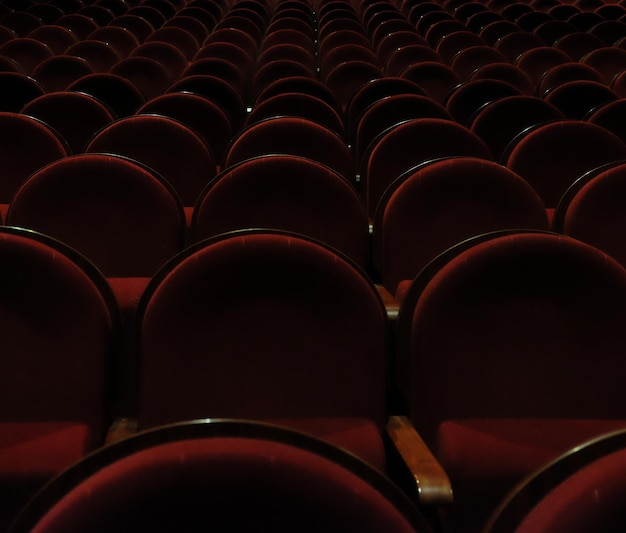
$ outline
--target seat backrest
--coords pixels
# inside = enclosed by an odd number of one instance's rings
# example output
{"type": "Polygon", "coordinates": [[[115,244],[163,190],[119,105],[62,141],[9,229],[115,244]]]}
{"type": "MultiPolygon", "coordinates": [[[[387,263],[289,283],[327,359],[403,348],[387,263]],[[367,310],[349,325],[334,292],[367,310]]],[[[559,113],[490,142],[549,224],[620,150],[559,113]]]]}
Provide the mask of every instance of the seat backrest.
{"type": "Polygon", "coordinates": [[[597,249],[572,238],[550,233],[521,232],[461,244],[459,253],[449,252],[435,268],[426,269],[416,278],[400,312],[398,334],[406,350],[399,358],[409,366],[403,368],[410,382],[407,387],[412,420],[426,441],[432,444],[438,426],[443,420],[536,418],[623,419],[626,413],[619,399],[624,386],[625,364],[623,352],[626,335],[623,326],[626,315],[626,271],[620,264],[597,249]]]}
{"type": "Polygon", "coordinates": [[[72,91],[61,91],[63,92],[48,93],[33,100],[24,106],[21,113],[37,118],[57,130],[67,142],[72,153],[76,154],[82,153],[95,133],[115,120],[111,110],[96,98],[84,93],[72,91]]]}
{"type": "Polygon", "coordinates": [[[185,221],[180,201],[170,186],[150,170],[124,158],[101,154],[83,154],[62,159],[45,167],[32,175],[14,195],[7,216],[7,224],[36,230],[49,235],[73,247],[87,257],[108,277],[150,277],[169,259],[182,249],[184,241],[185,221]]]}
{"type": "Polygon", "coordinates": [[[524,532],[540,533],[551,531],[569,531],[573,533],[594,530],[613,532],[623,531],[626,523],[622,499],[626,469],[626,431],[620,430],[597,437],[568,451],[534,473],[512,490],[492,515],[484,529],[485,533],[524,532]]]}
{"type": "Polygon", "coordinates": [[[235,137],[227,151],[225,166],[229,167],[244,160],[261,155],[280,154],[286,154],[307,157],[330,167],[352,183],[354,179],[354,164],[352,155],[345,141],[335,132],[313,121],[295,117],[275,117],[253,124],[235,137]]]}
{"type": "Polygon", "coordinates": [[[115,114],[116,118],[123,118],[134,114],[137,110],[146,100],[142,92],[128,79],[118,75],[107,72],[96,72],[96,73],[81,77],[68,86],[67,90],[86,93],[97,98],[107,105],[115,114]]]}
{"type": "Polygon", "coordinates": [[[601,127],[594,124],[573,120],[564,120],[541,125],[518,138],[509,145],[510,152],[502,158],[506,166],[518,174],[532,185],[542,198],[547,208],[554,208],[569,186],[586,172],[606,163],[626,159],[626,146],[618,137],[601,127]]]}
{"type": "Polygon", "coordinates": [[[389,187],[378,206],[373,229],[374,260],[382,276],[383,284],[394,294],[400,281],[413,279],[432,260],[451,246],[474,236],[493,231],[508,229],[527,229],[548,230],[548,222],[545,207],[536,193],[523,179],[499,164],[481,159],[460,157],[435,161],[408,172],[389,187]]]}
{"type": "Polygon", "coordinates": [[[443,157],[456,156],[466,156],[491,159],[491,153],[481,139],[464,127],[450,120],[431,118],[421,118],[407,121],[383,134],[373,148],[368,158],[365,174],[362,178],[368,215],[373,216],[379,201],[387,187],[403,173],[417,165],[443,157]]]}
{"type": "Polygon", "coordinates": [[[143,428],[173,421],[209,417],[233,417],[259,419],[335,417],[356,417],[374,421],[380,426],[384,422],[386,317],[383,305],[374,286],[352,262],[318,242],[290,233],[260,230],[236,232],[200,242],[179,255],[157,274],[144,293],[139,309],[140,354],[139,371],[140,375],[139,422],[143,428]]]}
{"type": "Polygon", "coordinates": [[[391,481],[345,451],[309,436],[272,425],[238,421],[213,420],[162,427],[128,439],[102,450],[67,470],[37,496],[12,527],[11,533],[51,533],[55,531],[92,531],[96,533],[114,530],[124,533],[140,530],[162,532],[175,530],[191,532],[211,530],[228,531],[260,530],[340,533],[344,531],[415,533],[428,533],[430,529],[416,507],[391,481]]]}
{"type": "Polygon", "coordinates": [[[292,231],[320,240],[349,256],[364,269],[367,265],[368,253],[368,223],[363,202],[354,187],[344,178],[325,165],[302,157],[282,155],[269,155],[250,159],[230,167],[215,178],[203,192],[194,210],[191,233],[194,242],[229,231],[250,228],[272,228],[292,231]]]}
{"type": "Polygon", "coordinates": [[[586,174],[573,183],[563,196],[556,209],[553,222],[555,231],[561,232],[599,248],[624,265],[626,265],[626,247],[624,247],[624,234],[626,230],[626,220],[619,203],[626,193],[626,163],[620,162],[601,167],[586,174]]]}
{"type": "Polygon", "coordinates": [[[19,187],[32,173],[51,162],[67,156],[67,149],[64,141],[44,123],[32,117],[16,113],[2,112],[0,116],[0,160],[2,164],[2,171],[0,177],[0,203],[9,204],[13,195],[19,187]]]}
{"type": "Polygon", "coordinates": [[[85,151],[89,153],[110,153],[128,157],[148,166],[165,178],[176,191],[185,206],[193,206],[204,186],[216,175],[216,162],[212,152],[196,132],[175,119],[156,115],[137,115],[119,120],[104,128],[93,137],[85,151]]]}
{"type": "Polygon", "coordinates": [[[63,421],[85,423],[89,430],[89,449],[102,443],[111,415],[109,402],[113,391],[111,378],[118,318],[113,296],[103,277],[94,266],[70,248],[44,235],[22,229],[3,227],[0,231],[0,286],[0,328],[3,346],[0,360],[0,420],[7,422],[38,421],[63,421]]]}

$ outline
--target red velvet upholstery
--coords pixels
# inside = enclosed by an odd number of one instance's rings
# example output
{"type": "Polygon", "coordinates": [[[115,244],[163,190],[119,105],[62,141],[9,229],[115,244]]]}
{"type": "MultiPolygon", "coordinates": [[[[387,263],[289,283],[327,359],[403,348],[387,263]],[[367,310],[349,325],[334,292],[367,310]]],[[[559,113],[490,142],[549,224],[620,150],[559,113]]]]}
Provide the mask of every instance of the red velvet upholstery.
{"type": "Polygon", "coordinates": [[[214,156],[200,137],[190,128],[171,118],[161,116],[143,115],[118,120],[99,132],[88,145],[86,152],[93,153],[110,153],[122,155],[136,160],[150,167],[166,179],[179,195],[184,206],[193,206],[203,187],[216,175],[216,164],[214,156]]]}
{"type": "Polygon", "coordinates": [[[108,277],[150,277],[170,258],[182,249],[185,227],[181,204],[172,189],[156,174],[128,159],[104,154],[83,154],[62,159],[34,173],[14,195],[7,218],[7,224],[36,230],[49,235],[73,247],[87,257],[108,277]]]}
{"type": "Polygon", "coordinates": [[[351,153],[345,141],[337,134],[321,125],[309,120],[295,117],[275,117],[252,125],[234,138],[226,157],[225,166],[229,167],[244,160],[261,155],[286,154],[307,157],[330,167],[350,182],[354,181],[354,165],[351,153]]]}
{"type": "Polygon", "coordinates": [[[549,229],[544,205],[531,187],[518,176],[504,167],[492,162],[479,159],[462,157],[441,160],[421,167],[406,177],[400,179],[389,187],[379,205],[374,222],[374,260],[381,273],[383,283],[394,295],[401,280],[413,279],[428,262],[451,246],[473,236],[492,231],[508,229],[549,229]]]}
{"type": "Polygon", "coordinates": [[[191,230],[191,239],[197,241],[229,231],[250,228],[272,228],[293,231],[322,241],[347,255],[364,268],[368,261],[368,222],[363,203],[355,188],[338,174],[322,164],[301,157],[274,155],[255,158],[230,167],[220,175],[206,188],[195,207],[191,230]]]}
{"type": "Polygon", "coordinates": [[[87,60],[73,55],[56,55],[41,62],[33,71],[32,76],[45,88],[48,93],[66,90],[68,86],[81,77],[86,76],[94,72],[87,60]]]}
{"type": "Polygon", "coordinates": [[[626,248],[624,244],[624,235],[626,231],[626,219],[624,211],[621,207],[622,200],[626,194],[626,164],[622,163],[590,174],[588,177],[584,177],[574,184],[562,199],[555,214],[555,229],[598,248],[602,250],[626,266],[626,248]]]}
{"type": "Polygon", "coordinates": [[[83,93],[66,91],[46,94],[31,101],[22,109],[22,113],[39,119],[59,132],[63,138],[67,142],[72,153],[77,154],[83,152],[88,142],[98,130],[115,121],[113,114],[104,104],[94,97],[83,93]]]}
{"type": "Polygon", "coordinates": [[[49,163],[66,156],[67,149],[63,141],[44,123],[32,117],[20,114],[8,112],[0,112],[0,158],[2,170],[0,180],[0,205],[0,211],[6,214],[6,207],[10,202],[15,192],[26,180],[33,173],[49,163]]]}
{"type": "Polygon", "coordinates": [[[443,157],[456,156],[468,156],[491,160],[490,150],[479,138],[463,126],[449,120],[424,118],[410,120],[392,129],[383,136],[373,148],[369,157],[365,174],[362,178],[362,188],[365,192],[368,215],[373,216],[379,201],[387,187],[402,174],[417,165],[443,157]]]}
{"type": "Polygon", "coordinates": [[[263,531],[342,532],[346,531],[410,533],[431,531],[424,519],[403,493],[386,478],[352,456],[319,440],[273,426],[231,421],[214,421],[209,423],[165,427],[146,433],[102,451],[65,473],[25,511],[10,533],[49,533],[65,531],[118,532],[145,531],[263,531]]]}
{"type": "MultiPolygon", "coordinates": [[[[211,417],[240,417],[262,419],[298,419],[301,429],[308,419],[331,418],[357,418],[371,421],[381,429],[385,414],[385,311],[376,290],[356,267],[320,244],[292,234],[260,231],[238,232],[203,242],[185,252],[158,275],[144,295],[141,325],[140,398],[139,421],[142,428],[184,419],[211,417]]],[[[366,448],[380,449],[380,443],[369,443],[366,448]]]]}
{"type": "Polygon", "coordinates": [[[148,100],[162,94],[175,78],[171,72],[161,62],[149,57],[137,56],[125,57],[119,61],[110,69],[110,73],[127,79],[133,83],[145,97],[148,100]]]}
{"type": "Polygon", "coordinates": [[[349,102],[352,97],[360,87],[373,80],[384,77],[382,69],[377,63],[373,63],[369,61],[355,59],[342,62],[338,64],[322,74],[325,85],[330,89],[335,99],[344,111],[345,111],[349,102]]]}
{"type": "Polygon", "coordinates": [[[31,75],[35,69],[40,63],[54,55],[53,51],[46,44],[34,39],[24,37],[20,37],[8,41],[0,47],[0,53],[17,61],[24,70],[26,74],[31,75]]]}
{"type": "Polygon", "coordinates": [[[410,383],[401,384],[408,392],[412,422],[446,467],[455,493],[455,506],[446,517],[450,530],[475,531],[519,476],[541,466],[550,453],[562,451],[595,434],[626,425],[626,414],[621,399],[625,374],[623,348],[626,342],[626,271],[618,263],[596,249],[575,240],[554,234],[529,232],[486,238],[473,246],[469,240],[456,255],[451,250],[436,270],[417,277],[401,311],[403,353],[400,357],[399,376],[408,375],[410,383]]]}
{"type": "Polygon", "coordinates": [[[225,110],[218,104],[198,94],[186,92],[173,92],[153,98],[138,110],[136,114],[155,114],[169,117],[178,120],[198,133],[213,153],[220,164],[223,159],[223,155],[232,136],[232,127],[229,116],[225,110]]]}
{"type": "Polygon", "coordinates": [[[312,95],[300,92],[285,92],[268,98],[256,104],[248,115],[245,125],[248,126],[266,119],[281,116],[292,116],[304,118],[317,122],[345,138],[343,119],[333,107],[322,99],[312,95]]]}
{"type": "Polygon", "coordinates": [[[559,120],[564,120],[565,116],[556,107],[537,97],[522,95],[502,98],[486,105],[475,117],[471,125],[470,129],[486,143],[492,152],[496,161],[500,161],[509,143],[525,130],[543,123],[559,120]]]}
{"type": "Polygon", "coordinates": [[[123,77],[110,73],[98,73],[85,76],[72,83],[67,90],[74,91],[83,92],[97,98],[107,105],[115,114],[117,118],[127,117],[134,114],[137,110],[145,101],[145,97],[137,87],[129,80],[123,77]]]}
{"type": "Polygon", "coordinates": [[[579,121],[565,120],[540,126],[522,137],[513,145],[505,162],[506,166],[528,181],[542,198],[547,208],[554,208],[563,194],[572,183],[586,172],[606,163],[617,161],[626,158],[626,146],[619,138],[599,126],[579,121]]]}
{"type": "Polygon", "coordinates": [[[500,533],[510,531],[523,532],[570,531],[574,533],[586,531],[623,531],[626,524],[623,501],[626,452],[624,447],[626,432],[622,429],[607,433],[576,446],[536,471],[511,491],[490,519],[485,531],[489,533],[500,533]]]}
{"type": "Polygon", "coordinates": [[[0,232],[0,286],[0,329],[3,345],[0,367],[0,526],[4,531],[13,515],[26,500],[52,476],[101,444],[110,419],[111,375],[117,319],[112,294],[98,271],[72,250],[42,235],[13,228],[3,228],[0,232]]]}
{"type": "Polygon", "coordinates": [[[376,138],[390,128],[404,121],[416,118],[436,118],[452,120],[451,116],[441,104],[426,96],[408,93],[410,94],[397,94],[378,100],[365,109],[356,126],[355,136],[353,143],[357,167],[360,168],[370,146],[374,143],[376,138]]]}

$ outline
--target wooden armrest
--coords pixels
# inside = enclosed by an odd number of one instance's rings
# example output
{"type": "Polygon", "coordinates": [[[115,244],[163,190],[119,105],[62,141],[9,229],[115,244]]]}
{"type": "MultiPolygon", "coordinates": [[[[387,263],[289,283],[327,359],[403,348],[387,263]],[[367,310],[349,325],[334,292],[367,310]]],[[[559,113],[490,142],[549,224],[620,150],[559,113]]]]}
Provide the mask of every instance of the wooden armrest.
{"type": "Polygon", "coordinates": [[[384,304],[389,320],[394,321],[397,319],[398,314],[400,306],[400,302],[396,299],[394,295],[389,292],[383,285],[376,284],[376,288],[384,304]]]}
{"type": "Polygon", "coordinates": [[[131,436],[138,432],[137,420],[134,418],[119,418],[114,421],[108,430],[105,441],[105,445],[112,444],[131,436]]]}
{"type": "Polygon", "coordinates": [[[453,501],[453,496],[451,484],[447,474],[407,418],[403,416],[391,416],[387,425],[387,433],[397,451],[411,474],[415,487],[419,503],[425,505],[450,505],[453,501]]]}

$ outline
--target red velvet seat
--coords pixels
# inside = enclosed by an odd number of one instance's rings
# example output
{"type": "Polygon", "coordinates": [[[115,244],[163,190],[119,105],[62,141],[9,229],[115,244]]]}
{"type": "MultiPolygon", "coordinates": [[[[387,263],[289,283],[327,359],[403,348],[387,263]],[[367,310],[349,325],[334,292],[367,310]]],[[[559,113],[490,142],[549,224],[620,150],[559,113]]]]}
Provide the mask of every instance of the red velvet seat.
{"type": "Polygon", "coordinates": [[[622,161],[591,171],[573,183],[560,200],[554,215],[554,229],[591,245],[605,252],[622,264],[626,266],[626,249],[623,244],[626,231],[626,222],[620,203],[626,192],[626,166],[622,161]]]}
{"type": "Polygon", "coordinates": [[[462,49],[451,59],[450,66],[454,72],[456,72],[462,80],[466,80],[470,78],[473,73],[480,67],[490,64],[507,61],[506,57],[496,49],[487,45],[477,45],[462,49]]]}
{"type": "Polygon", "coordinates": [[[232,128],[229,116],[218,104],[200,95],[189,92],[173,92],[153,98],[137,110],[137,114],[152,114],[165,116],[177,120],[193,130],[202,138],[215,156],[218,164],[222,164],[225,150],[232,136],[232,128]]]}
{"type": "Polygon", "coordinates": [[[545,46],[545,42],[539,37],[531,32],[523,31],[509,33],[499,38],[494,44],[494,48],[500,52],[512,63],[525,51],[540,47],[545,46]]]}
{"type": "Polygon", "coordinates": [[[89,64],[94,72],[108,72],[113,65],[119,61],[121,57],[114,47],[107,43],[101,41],[85,39],[71,46],[66,50],[66,54],[84,58],[89,64]]]}
{"type": "Polygon", "coordinates": [[[130,57],[138,56],[151,58],[157,60],[168,70],[172,79],[177,79],[188,65],[187,57],[177,47],[172,44],[159,41],[149,41],[140,45],[132,51],[130,57]]]}
{"type": "Polygon", "coordinates": [[[56,55],[41,62],[33,71],[32,76],[45,88],[48,93],[60,91],[64,91],[75,81],[94,72],[89,63],[85,59],[71,55],[56,55]]]}
{"type": "Polygon", "coordinates": [[[297,76],[277,80],[271,84],[257,96],[256,105],[267,99],[280,94],[291,92],[300,92],[312,95],[323,100],[339,113],[343,112],[342,111],[335,97],[329,89],[321,81],[307,77],[297,76]]]}
{"type": "Polygon", "coordinates": [[[383,284],[392,294],[397,294],[398,285],[405,280],[413,280],[430,261],[450,247],[468,238],[492,231],[508,229],[528,229],[547,230],[549,226],[545,208],[537,194],[523,179],[499,164],[481,159],[459,157],[436,161],[407,172],[388,187],[378,205],[373,226],[374,263],[381,275],[383,284]]]}
{"type": "Polygon", "coordinates": [[[122,59],[113,66],[110,70],[110,74],[116,75],[127,79],[144,95],[145,99],[149,100],[164,93],[169,86],[174,81],[175,77],[171,71],[164,66],[163,62],[149,57],[139,56],[129,56],[122,59]]]}
{"type": "Polygon", "coordinates": [[[350,100],[357,90],[367,83],[373,80],[384,77],[382,67],[369,61],[355,59],[339,63],[328,71],[322,73],[322,78],[324,83],[329,89],[337,102],[341,107],[345,111],[350,100]]]}
{"type": "Polygon", "coordinates": [[[158,28],[154,31],[146,38],[145,42],[164,42],[175,46],[183,55],[187,60],[191,60],[198,51],[200,47],[198,39],[193,33],[182,27],[170,25],[158,28]]]}
{"type": "Polygon", "coordinates": [[[357,171],[361,169],[369,150],[379,135],[383,134],[386,130],[407,120],[418,118],[436,118],[454,120],[444,107],[429,97],[411,93],[391,95],[371,104],[363,113],[356,126],[356,133],[353,143],[357,171]]]}
{"type": "Polygon", "coordinates": [[[471,76],[469,81],[484,79],[492,79],[502,81],[510,84],[517,88],[521,94],[531,96],[535,95],[535,85],[528,75],[520,68],[510,63],[497,62],[484,65],[475,70],[471,76]]]}
{"type": "Polygon", "coordinates": [[[515,65],[522,69],[531,79],[536,85],[546,71],[557,65],[570,62],[571,58],[564,52],[555,48],[554,47],[542,47],[534,48],[523,53],[515,60],[515,65]]]}
{"type": "Polygon", "coordinates": [[[81,8],[77,13],[69,13],[57,19],[56,24],[70,30],[78,37],[79,41],[87,39],[88,35],[99,27],[107,24],[113,17],[111,11],[100,6],[93,5],[81,8]]]}
{"type": "Polygon", "coordinates": [[[373,217],[379,201],[387,187],[404,172],[419,164],[444,157],[455,156],[466,156],[491,159],[491,153],[483,141],[463,126],[449,120],[433,118],[421,118],[407,121],[391,129],[382,135],[372,149],[366,164],[365,174],[361,176],[361,192],[364,194],[369,217],[373,217]]]}
{"type": "Polygon", "coordinates": [[[0,364],[0,526],[4,532],[18,510],[52,477],[104,443],[105,434],[112,417],[110,399],[113,389],[111,372],[116,348],[117,312],[112,294],[102,275],[77,252],[46,236],[21,229],[4,227],[0,229],[1,277],[1,331],[3,346],[0,364]]]}
{"type": "Polygon", "coordinates": [[[173,259],[151,282],[140,305],[140,363],[139,428],[187,419],[213,417],[233,417],[279,421],[284,425],[319,435],[352,451],[383,471],[387,467],[381,437],[385,414],[386,313],[375,287],[355,264],[318,242],[292,233],[262,230],[235,232],[200,242],[173,259]]]}
{"type": "Polygon", "coordinates": [[[23,72],[0,72],[0,84],[2,87],[2,94],[0,94],[0,111],[18,113],[29,102],[46,93],[45,89],[33,78],[23,73],[23,72]]]}
{"type": "Polygon", "coordinates": [[[0,115],[0,161],[2,161],[2,172],[0,182],[0,212],[5,213],[8,206],[15,192],[30,175],[44,166],[67,155],[67,148],[65,142],[45,124],[39,120],[25,115],[3,111],[0,115]]]}
{"type": "Polygon", "coordinates": [[[531,184],[542,198],[547,208],[555,208],[560,198],[571,184],[586,172],[601,165],[626,158],[626,145],[615,135],[595,124],[572,120],[567,120],[541,125],[520,137],[510,145],[509,153],[504,155],[503,160],[506,166],[521,176],[531,184]]]}
{"type": "Polygon", "coordinates": [[[175,82],[167,89],[166,94],[181,92],[189,92],[197,94],[220,106],[228,115],[233,131],[237,131],[242,125],[246,115],[246,108],[241,94],[224,80],[218,77],[209,75],[194,75],[192,76],[184,77],[175,82]]]}
{"type": "Polygon", "coordinates": [[[389,54],[388,58],[384,64],[384,68],[387,75],[392,76],[399,76],[403,70],[413,64],[423,61],[431,61],[444,63],[443,59],[430,47],[423,45],[408,45],[399,48],[389,54]]]}
{"type": "Polygon", "coordinates": [[[55,55],[52,49],[45,44],[37,40],[25,37],[20,37],[8,41],[0,47],[0,53],[15,60],[24,70],[26,74],[31,75],[37,66],[45,60],[55,55]]]}
{"type": "Polygon", "coordinates": [[[345,139],[346,138],[343,120],[334,108],[322,99],[306,93],[294,92],[286,92],[268,98],[258,103],[247,116],[245,126],[250,126],[255,123],[271,118],[283,116],[299,117],[317,122],[336,133],[345,139]]]}
{"type": "Polygon", "coordinates": [[[191,228],[191,240],[197,241],[229,231],[251,228],[272,228],[292,231],[317,239],[342,252],[365,269],[368,263],[368,222],[363,203],[355,188],[341,176],[326,166],[306,158],[282,155],[267,155],[247,160],[230,167],[215,178],[204,190],[195,207],[191,228]]]}
{"type": "Polygon", "coordinates": [[[144,104],[146,99],[144,94],[134,85],[132,81],[124,77],[110,73],[97,73],[99,72],[79,78],[68,86],[67,90],[77,92],[83,92],[92,96],[100,100],[111,109],[117,118],[123,118],[134,114],[140,106],[144,104]]]}
{"type": "Polygon", "coordinates": [[[88,40],[98,40],[109,43],[111,44],[122,58],[127,57],[140,43],[136,36],[130,31],[125,28],[118,26],[107,26],[98,28],[88,35],[88,40]]]}
{"type": "Polygon", "coordinates": [[[400,77],[410,80],[418,84],[426,93],[429,96],[439,103],[443,103],[452,90],[461,83],[462,79],[457,73],[448,66],[438,61],[425,61],[412,64],[406,68],[400,73],[400,77]]]}
{"type": "Polygon", "coordinates": [[[24,106],[20,113],[37,118],[59,132],[68,145],[71,152],[75,154],[83,152],[88,142],[95,133],[105,126],[113,122],[115,118],[110,110],[101,102],[97,99],[84,93],[67,91],[48,93],[33,100],[24,106]]]}
{"type": "Polygon", "coordinates": [[[511,491],[492,516],[485,529],[485,533],[511,532],[521,533],[526,532],[541,533],[551,531],[568,531],[575,533],[594,530],[610,532],[623,531],[626,526],[623,503],[623,483],[626,467],[625,430],[617,430],[581,443],[541,468],[511,491]]]}
{"type": "Polygon", "coordinates": [[[289,77],[296,76],[316,78],[316,71],[309,66],[301,62],[289,59],[277,59],[266,63],[260,66],[254,74],[251,80],[251,101],[254,101],[261,92],[275,81],[289,77]]]}
{"type": "Polygon", "coordinates": [[[588,80],[578,80],[561,84],[551,90],[545,95],[544,100],[549,103],[560,109],[568,119],[577,120],[583,120],[596,109],[608,103],[618,99],[618,95],[609,87],[605,84],[588,80]]]}
{"type": "Polygon", "coordinates": [[[338,533],[345,531],[412,533],[428,533],[430,529],[420,512],[392,482],[355,457],[318,439],[274,425],[240,421],[213,420],[175,425],[155,429],[101,451],[65,472],[27,508],[10,533],[50,533],[54,531],[91,531],[95,533],[114,530],[123,533],[148,529],[156,533],[174,530],[181,531],[289,531],[338,533]]]}
{"type": "Polygon", "coordinates": [[[117,27],[127,30],[136,38],[139,44],[143,43],[148,35],[154,31],[155,27],[145,18],[131,13],[128,11],[123,14],[114,18],[106,27],[106,28],[117,27]]]}
{"type": "Polygon", "coordinates": [[[451,508],[443,511],[444,531],[477,531],[507,492],[527,475],[579,442],[626,425],[624,405],[620,400],[624,385],[623,345],[626,340],[626,269],[600,251],[577,240],[556,234],[523,232],[469,241],[441,256],[417,277],[407,295],[398,319],[399,353],[398,379],[407,396],[411,420],[450,476],[455,500],[451,508]]]}
{"type": "Polygon", "coordinates": [[[488,145],[496,161],[500,161],[508,145],[520,134],[525,130],[543,123],[565,119],[564,115],[558,108],[539,98],[532,96],[521,95],[506,97],[492,102],[485,106],[476,114],[470,128],[475,133],[488,145]]]}
{"type": "Polygon", "coordinates": [[[586,117],[586,121],[602,127],[619,137],[622,141],[626,143],[626,98],[619,98],[597,107],[586,117]]]}
{"type": "Polygon", "coordinates": [[[306,119],[295,117],[278,117],[268,119],[250,126],[234,138],[227,152],[225,163],[226,168],[250,158],[262,155],[285,154],[307,157],[328,166],[353,184],[355,177],[355,171],[352,155],[345,141],[335,132],[315,122],[306,119]]]}
{"type": "Polygon", "coordinates": [[[593,50],[581,58],[581,62],[592,67],[601,74],[602,80],[606,85],[610,85],[615,75],[624,70],[626,63],[626,50],[612,46],[608,46],[593,50]]]}
{"type": "Polygon", "coordinates": [[[68,47],[74,44],[79,40],[77,36],[65,27],[56,25],[43,25],[33,30],[28,36],[30,38],[36,39],[50,47],[51,50],[56,54],[63,54],[68,47]]]}
{"type": "Polygon", "coordinates": [[[568,62],[562,64],[556,65],[545,71],[537,85],[537,95],[543,98],[561,84],[573,81],[580,81],[585,80],[599,83],[603,83],[601,74],[592,67],[581,62],[568,62]]]}
{"type": "Polygon", "coordinates": [[[213,154],[196,132],[178,121],[168,117],[153,115],[138,115],[116,121],[99,132],[90,142],[85,151],[91,153],[110,153],[125,156],[145,164],[161,175],[176,191],[185,207],[192,208],[203,187],[216,175],[216,162],[213,154]]]}
{"type": "Polygon", "coordinates": [[[477,114],[483,107],[504,98],[521,95],[521,91],[516,86],[504,81],[493,79],[479,79],[464,82],[451,91],[445,102],[445,108],[454,119],[458,123],[469,128],[477,114]]]}

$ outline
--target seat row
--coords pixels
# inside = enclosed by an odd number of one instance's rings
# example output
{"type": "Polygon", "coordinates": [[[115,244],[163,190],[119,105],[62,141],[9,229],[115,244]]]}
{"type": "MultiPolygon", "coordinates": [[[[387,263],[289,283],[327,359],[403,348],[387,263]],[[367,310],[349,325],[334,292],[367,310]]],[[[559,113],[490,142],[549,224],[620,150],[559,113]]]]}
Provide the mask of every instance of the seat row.
{"type": "Polygon", "coordinates": [[[114,440],[134,432],[191,419],[228,418],[261,420],[306,433],[350,451],[405,487],[396,449],[412,467],[412,490],[423,510],[431,508],[446,531],[477,531],[509,490],[525,476],[580,442],[626,426],[623,407],[626,294],[626,268],[597,249],[570,237],[543,231],[523,230],[489,233],[463,242],[441,254],[415,277],[399,310],[394,355],[390,351],[389,322],[379,293],[362,270],[327,246],[297,234],[264,230],[239,231],[203,241],[174,258],[153,278],[141,298],[134,336],[137,348],[133,358],[119,349],[119,317],[113,293],[97,269],[73,250],[43,234],[4,226],[2,234],[2,359],[2,510],[6,521],[46,479],[103,445],[115,413],[111,396],[130,383],[138,407],[133,422],[119,420],[108,434],[114,440]]]}

